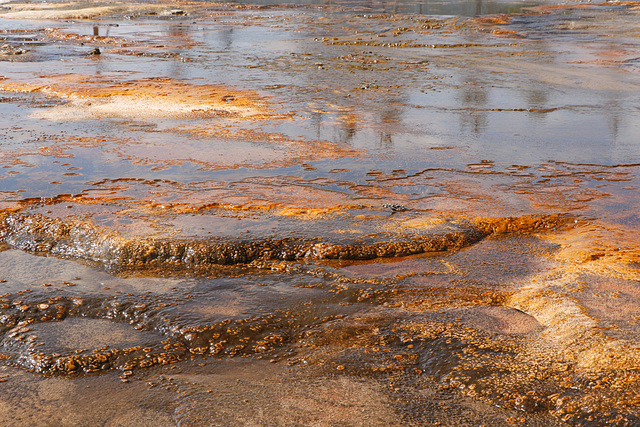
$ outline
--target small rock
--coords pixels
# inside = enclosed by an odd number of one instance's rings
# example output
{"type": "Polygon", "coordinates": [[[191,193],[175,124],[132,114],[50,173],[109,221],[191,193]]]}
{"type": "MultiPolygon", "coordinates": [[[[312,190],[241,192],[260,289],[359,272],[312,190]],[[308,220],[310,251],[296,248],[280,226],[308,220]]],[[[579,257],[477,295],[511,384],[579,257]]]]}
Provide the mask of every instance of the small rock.
{"type": "Polygon", "coordinates": [[[394,212],[406,211],[408,209],[404,206],[399,204],[384,204],[383,207],[387,208],[394,212]]]}

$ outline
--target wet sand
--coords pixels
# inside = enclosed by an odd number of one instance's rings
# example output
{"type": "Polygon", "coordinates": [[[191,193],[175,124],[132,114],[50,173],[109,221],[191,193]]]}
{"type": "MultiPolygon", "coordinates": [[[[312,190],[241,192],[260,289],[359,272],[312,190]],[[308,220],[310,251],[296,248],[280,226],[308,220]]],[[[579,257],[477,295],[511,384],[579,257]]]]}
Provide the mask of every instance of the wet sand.
{"type": "Polygon", "coordinates": [[[351,425],[508,425],[551,426],[637,425],[640,406],[640,305],[637,301],[640,155],[637,144],[640,41],[636,30],[640,4],[633,2],[600,3],[420,2],[378,3],[341,1],[329,3],[63,3],[0,3],[0,339],[0,424],[5,425],[351,425]]]}

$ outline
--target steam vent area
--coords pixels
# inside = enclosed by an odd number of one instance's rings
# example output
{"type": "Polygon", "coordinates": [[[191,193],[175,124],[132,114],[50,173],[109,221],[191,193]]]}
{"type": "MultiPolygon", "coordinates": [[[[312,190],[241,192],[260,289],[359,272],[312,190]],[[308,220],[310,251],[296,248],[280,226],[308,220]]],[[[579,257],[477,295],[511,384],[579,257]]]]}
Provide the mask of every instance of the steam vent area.
{"type": "Polygon", "coordinates": [[[0,426],[365,427],[640,426],[640,1],[485,0],[239,0],[231,4],[200,1],[0,1],[0,426]]]}

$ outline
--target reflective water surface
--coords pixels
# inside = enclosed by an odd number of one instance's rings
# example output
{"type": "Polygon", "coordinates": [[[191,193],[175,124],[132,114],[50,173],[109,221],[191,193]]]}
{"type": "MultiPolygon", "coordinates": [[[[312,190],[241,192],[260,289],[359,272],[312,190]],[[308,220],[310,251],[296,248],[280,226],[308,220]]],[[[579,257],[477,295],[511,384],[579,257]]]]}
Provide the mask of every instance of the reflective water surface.
{"type": "Polygon", "coordinates": [[[514,425],[636,425],[639,421],[640,306],[638,301],[640,146],[638,2],[553,4],[534,2],[366,2],[112,3],[13,2],[0,3],[0,363],[0,417],[3,425],[514,425]]]}

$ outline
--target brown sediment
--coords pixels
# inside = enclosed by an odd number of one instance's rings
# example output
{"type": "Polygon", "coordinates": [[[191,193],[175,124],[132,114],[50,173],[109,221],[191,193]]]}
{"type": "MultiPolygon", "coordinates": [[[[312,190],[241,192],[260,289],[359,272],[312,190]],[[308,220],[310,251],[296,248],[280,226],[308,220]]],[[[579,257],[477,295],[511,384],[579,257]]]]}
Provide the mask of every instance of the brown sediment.
{"type": "MultiPolygon", "coordinates": [[[[495,289],[476,287],[475,297],[471,287],[463,287],[457,291],[438,275],[412,277],[412,281],[423,286],[403,292],[398,290],[397,296],[406,310],[419,312],[442,309],[461,320],[447,324],[429,321],[417,322],[410,327],[421,337],[451,343],[449,352],[438,353],[426,366],[426,371],[440,379],[442,387],[456,389],[469,396],[531,413],[548,411],[563,420],[582,425],[596,420],[634,424],[636,419],[637,393],[640,382],[637,372],[640,361],[640,348],[635,340],[635,326],[624,327],[627,322],[634,323],[640,308],[634,298],[637,269],[618,260],[609,263],[605,258],[568,260],[561,243],[548,260],[545,271],[525,277],[510,285],[500,298],[487,300],[499,294],[495,289]],[[459,307],[466,305],[472,310],[490,310],[485,305],[500,307],[497,316],[510,316],[507,311],[515,309],[535,322],[522,331],[531,337],[521,340],[514,337],[505,340],[504,335],[514,333],[504,329],[496,336],[481,336],[486,332],[497,332],[485,316],[479,322],[469,318],[459,307]],[[442,371],[435,370],[437,359],[452,364],[453,368],[442,371]],[[590,295],[597,290],[611,295],[590,295]],[[619,308],[616,313],[609,312],[614,306],[619,308]],[[444,282],[435,288],[428,285],[444,282]],[[607,312],[597,312],[600,306],[607,312]]],[[[582,226],[574,226],[559,233],[543,234],[542,239],[554,237],[552,241],[562,243],[563,234],[575,235],[587,231],[582,226]]]]}
{"type": "MultiPolygon", "coordinates": [[[[416,369],[439,382],[441,390],[453,390],[475,399],[522,411],[527,418],[538,413],[549,413],[561,420],[580,425],[609,422],[632,426],[637,420],[637,391],[640,386],[639,365],[640,348],[634,338],[637,334],[634,326],[624,328],[623,321],[637,322],[638,312],[634,275],[626,276],[626,281],[608,279],[589,266],[593,262],[573,263],[554,259],[553,254],[563,252],[558,245],[537,268],[513,282],[501,276],[492,280],[505,280],[502,285],[483,282],[479,266],[469,267],[476,259],[471,253],[478,252],[483,265],[492,263],[494,253],[481,248],[488,243],[499,244],[503,239],[487,240],[458,254],[457,265],[442,271],[435,269],[409,275],[385,297],[385,306],[398,308],[410,313],[424,313],[424,318],[414,315],[406,319],[396,313],[394,328],[383,327],[384,321],[378,319],[378,329],[356,329],[346,340],[334,329],[335,340],[331,344],[351,349],[351,359],[342,354],[335,360],[350,370],[360,372],[364,369],[401,371],[395,378],[410,378],[416,369]],[[390,351],[387,357],[396,359],[396,363],[383,362],[385,356],[366,358],[373,345],[378,347],[372,351],[390,351]],[[593,312],[599,305],[588,300],[595,289],[610,295],[599,295],[604,313],[593,312]],[[388,344],[400,336],[405,344],[403,351],[388,344]],[[613,301],[619,301],[617,313],[611,313],[613,301]],[[353,348],[364,347],[364,354],[353,348]],[[440,313],[444,320],[433,313],[440,313]]],[[[495,268],[503,274],[512,260],[502,253],[495,268]]],[[[542,254],[535,249],[531,255],[539,260],[542,254]]],[[[359,276],[367,270],[359,268],[359,276]]]]}
{"type": "Polygon", "coordinates": [[[536,358],[526,346],[526,339],[491,334],[466,326],[459,322],[434,319],[406,319],[398,312],[394,312],[394,320],[385,319],[383,314],[378,311],[377,316],[371,314],[328,324],[321,330],[317,330],[309,341],[319,354],[308,359],[323,358],[346,373],[362,376],[387,377],[398,392],[402,383],[411,384],[419,377],[437,382],[439,391],[453,390],[483,402],[496,404],[504,408],[520,410],[527,419],[537,413],[544,413],[552,408],[553,404],[547,396],[560,389],[550,378],[563,372],[563,366],[556,360],[545,361],[541,357],[535,365],[527,365],[536,358]],[[523,395],[517,400],[518,392],[523,395]]]}
{"type": "MultiPolygon", "coordinates": [[[[0,351],[8,358],[10,363],[33,372],[52,374],[74,374],[98,372],[118,367],[136,365],[147,356],[137,342],[152,339],[156,341],[156,360],[162,348],[159,343],[162,337],[146,332],[139,332],[129,326],[95,318],[95,312],[108,311],[109,302],[101,302],[107,306],[101,309],[99,301],[73,297],[50,296],[46,299],[38,301],[37,297],[24,298],[23,305],[19,309],[13,304],[3,304],[0,308],[3,312],[0,327],[6,334],[0,342],[0,351]],[[114,332],[91,337],[90,334],[105,328],[114,332]],[[78,318],[79,313],[93,315],[94,319],[78,318]],[[67,326],[74,326],[73,331],[65,331],[67,326]],[[75,333],[79,337],[71,338],[75,333]]],[[[174,363],[180,359],[182,351],[177,351],[172,347],[169,352],[165,351],[167,363],[174,363]]],[[[113,309],[110,315],[103,315],[104,318],[114,317],[113,309]]],[[[8,301],[6,293],[1,301],[8,301]]],[[[129,308],[127,303],[122,309],[129,308]]]]}
{"type": "MultiPolygon", "coordinates": [[[[490,404],[517,411],[526,419],[548,413],[560,418],[585,420],[595,412],[597,421],[612,420],[619,415],[632,419],[639,378],[632,372],[633,353],[609,340],[598,330],[590,330],[596,324],[576,305],[566,304],[566,298],[557,288],[572,286],[577,276],[567,276],[565,281],[555,280],[558,271],[526,278],[549,287],[539,292],[526,287],[505,292],[499,285],[464,283],[462,274],[456,267],[443,271],[454,280],[439,295],[436,288],[403,292],[408,283],[402,278],[362,281],[361,274],[350,280],[338,278],[328,293],[347,305],[342,310],[353,304],[370,304],[373,309],[358,314],[330,316],[317,311],[306,314],[290,310],[274,310],[271,314],[218,322],[204,322],[197,326],[179,326],[180,318],[171,318],[168,305],[155,297],[141,303],[139,296],[97,300],[78,306],[70,299],[42,300],[36,295],[5,295],[6,307],[1,307],[2,319],[9,321],[7,328],[17,327],[18,323],[34,319],[18,328],[34,328],[15,335],[21,347],[40,321],[36,307],[47,305],[53,320],[60,313],[128,323],[165,334],[165,345],[172,349],[175,359],[168,359],[162,346],[132,349],[125,355],[121,349],[104,369],[123,369],[124,380],[141,369],[160,365],[167,360],[184,360],[192,357],[278,357],[286,349],[294,347],[300,352],[286,361],[293,364],[309,363],[347,378],[375,378],[393,382],[398,392],[405,380],[408,388],[412,378],[424,377],[434,382],[440,392],[450,391],[490,404]],[[603,413],[614,404],[611,414],[603,413]],[[539,305],[525,305],[532,300],[539,305]],[[66,307],[66,313],[55,305],[66,307]]],[[[51,355],[53,363],[37,365],[47,374],[85,374],[84,366],[95,370],[95,359],[86,353],[51,355]]],[[[516,236],[525,228],[544,229],[529,218],[517,219],[506,218],[507,227],[496,226],[497,220],[488,221],[487,230],[513,230],[516,236]]],[[[412,227],[429,226],[440,221],[409,222],[412,227]]],[[[307,305],[295,304],[291,307],[321,307],[323,302],[317,300],[307,305]]],[[[409,278],[430,280],[429,274],[409,278]]],[[[112,348],[94,353],[103,356],[112,348]]]]}
{"type": "Polygon", "coordinates": [[[16,414],[20,414],[20,424],[35,425],[43,423],[62,425],[94,425],[104,423],[116,425],[143,425],[151,423],[158,427],[174,427],[175,422],[167,400],[160,398],[158,403],[151,403],[150,395],[155,393],[143,382],[123,384],[116,373],[99,376],[94,375],[72,380],[41,375],[34,375],[10,366],[1,366],[0,371],[11,379],[3,384],[0,415],[5,425],[16,424],[16,414]],[[102,399],[103,405],[94,405],[102,399]]]}
{"type": "MultiPolygon", "coordinates": [[[[257,343],[258,353],[265,353],[282,344],[282,339],[263,338],[259,333],[265,328],[263,319],[252,319],[240,321],[243,333],[228,321],[204,327],[182,328],[178,333],[172,332],[167,335],[163,324],[155,325],[157,312],[147,299],[144,303],[113,300],[75,302],[72,298],[53,297],[38,305],[33,300],[23,306],[27,309],[18,310],[4,303],[0,309],[3,313],[0,327],[7,333],[0,343],[0,351],[11,364],[22,367],[32,372],[60,375],[89,374],[114,369],[122,370],[126,378],[132,369],[178,363],[190,354],[209,354],[232,357],[240,354],[254,353],[247,338],[248,333],[257,343]],[[215,330],[207,335],[212,342],[204,344],[203,332],[215,330]],[[90,335],[106,328],[109,332],[96,337],[90,335]],[[75,340],[68,340],[74,334],[88,335],[75,340]],[[97,347],[96,340],[108,344],[97,347]],[[126,325],[135,321],[137,325],[126,325]],[[205,350],[201,350],[201,345],[205,345],[205,350]],[[195,341],[196,333],[200,339],[195,341]],[[221,342],[219,348],[214,345],[221,342]],[[59,335],[66,336],[62,340],[59,335]]],[[[274,328],[280,320],[271,314],[269,324],[274,328]]],[[[166,307],[176,303],[159,303],[156,307],[166,307]]]]}
{"type": "MultiPolygon", "coordinates": [[[[389,328],[384,321],[370,319],[378,328],[357,327],[346,339],[340,336],[336,324],[334,345],[345,346],[334,363],[341,363],[348,370],[360,372],[365,369],[399,372],[393,379],[411,378],[415,370],[436,380],[442,390],[453,390],[470,397],[505,408],[518,409],[527,419],[534,414],[549,413],[564,421],[582,425],[592,422],[633,423],[637,421],[637,392],[640,382],[637,372],[639,348],[635,343],[608,333],[611,329],[591,315],[573,296],[580,287],[588,288],[579,274],[566,272],[564,266],[549,260],[541,269],[544,273],[529,275],[506,287],[466,284],[460,280],[450,281],[463,273],[454,271],[431,275],[419,274],[392,291],[385,305],[401,308],[412,313],[425,313],[424,317],[415,316],[405,319],[396,313],[394,326],[389,328]],[[390,341],[402,337],[404,347],[389,346],[390,341]],[[375,358],[366,357],[371,351],[379,352],[375,358]],[[434,316],[434,311],[445,316],[444,320],[434,316]],[[343,355],[348,347],[351,357],[343,355]]],[[[482,251],[482,244],[463,252],[482,251]]],[[[350,330],[341,325],[340,331],[350,330]]],[[[473,279],[475,269],[469,272],[473,279]]]]}
{"type": "MultiPolygon", "coordinates": [[[[415,285],[421,285],[416,288],[396,291],[397,299],[393,299],[395,306],[401,306],[410,311],[422,312],[433,310],[452,309],[493,306],[502,306],[509,299],[510,293],[506,291],[498,290],[493,286],[487,286],[473,285],[456,282],[451,284],[438,284],[438,286],[428,286],[428,282],[441,282],[445,279],[436,276],[433,280],[425,281],[419,280],[425,277],[415,278],[408,283],[415,285]]],[[[506,333],[506,328],[498,332],[506,333]]]]}
{"type": "MultiPolygon", "coordinates": [[[[572,421],[580,425],[589,421],[620,420],[635,421],[636,391],[640,383],[635,373],[634,357],[625,346],[604,346],[597,340],[592,348],[584,343],[584,351],[577,359],[560,341],[547,341],[547,324],[542,335],[532,340],[525,336],[540,328],[527,328],[523,339],[512,335],[507,338],[504,330],[501,334],[490,333],[482,323],[467,327],[457,322],[420,321],[399,326],[399,331],[414,331],[411,342],[417,348],[419,341],[424,340],[430,343],[429,350],[418,354],[418,367],[426,374],[437,379],[443,390],[455,390],[464,395],[503,407],[516,409],[529,416],[538,413],[550,413],[564,421],[572,421]],[[630,362],[626,366],[621,362],[630,362]]],[[[583,330],[578,328],[570,338],[590,340],[593,336],[580,334],[583,330]]],[[[464,321],[466,317],[455,312],[464,321]]]]}
{"type": "MultiPolygon", "coordinates": [[[[342,318],[341,314],[335,315],[309,304],[283,310],[269,308],[265,314],[251,315],[244,313],[229,317],[216,312],[218,320],[206,319],[201,323],[186,322],[182,317],[191,313],[188,305],[189,295],[181,297],[132,294],[82,298],[66,294],[42,296],[34,292],[19,292],[13,295],[8,293],[0,296],[0,331],[4,333],[0,343],[0,359],[33,372],[55,375],[80,375],[117,369],[123,371],[124,381],[134,370],[161,365],[171,365],[194,356],[224,358],[255,356],[276,357],[285,345],[294,345],[305,330],[312,326],[342,318]]],[[[357,299],[357,294],[345,298],[357,299]]]]}

